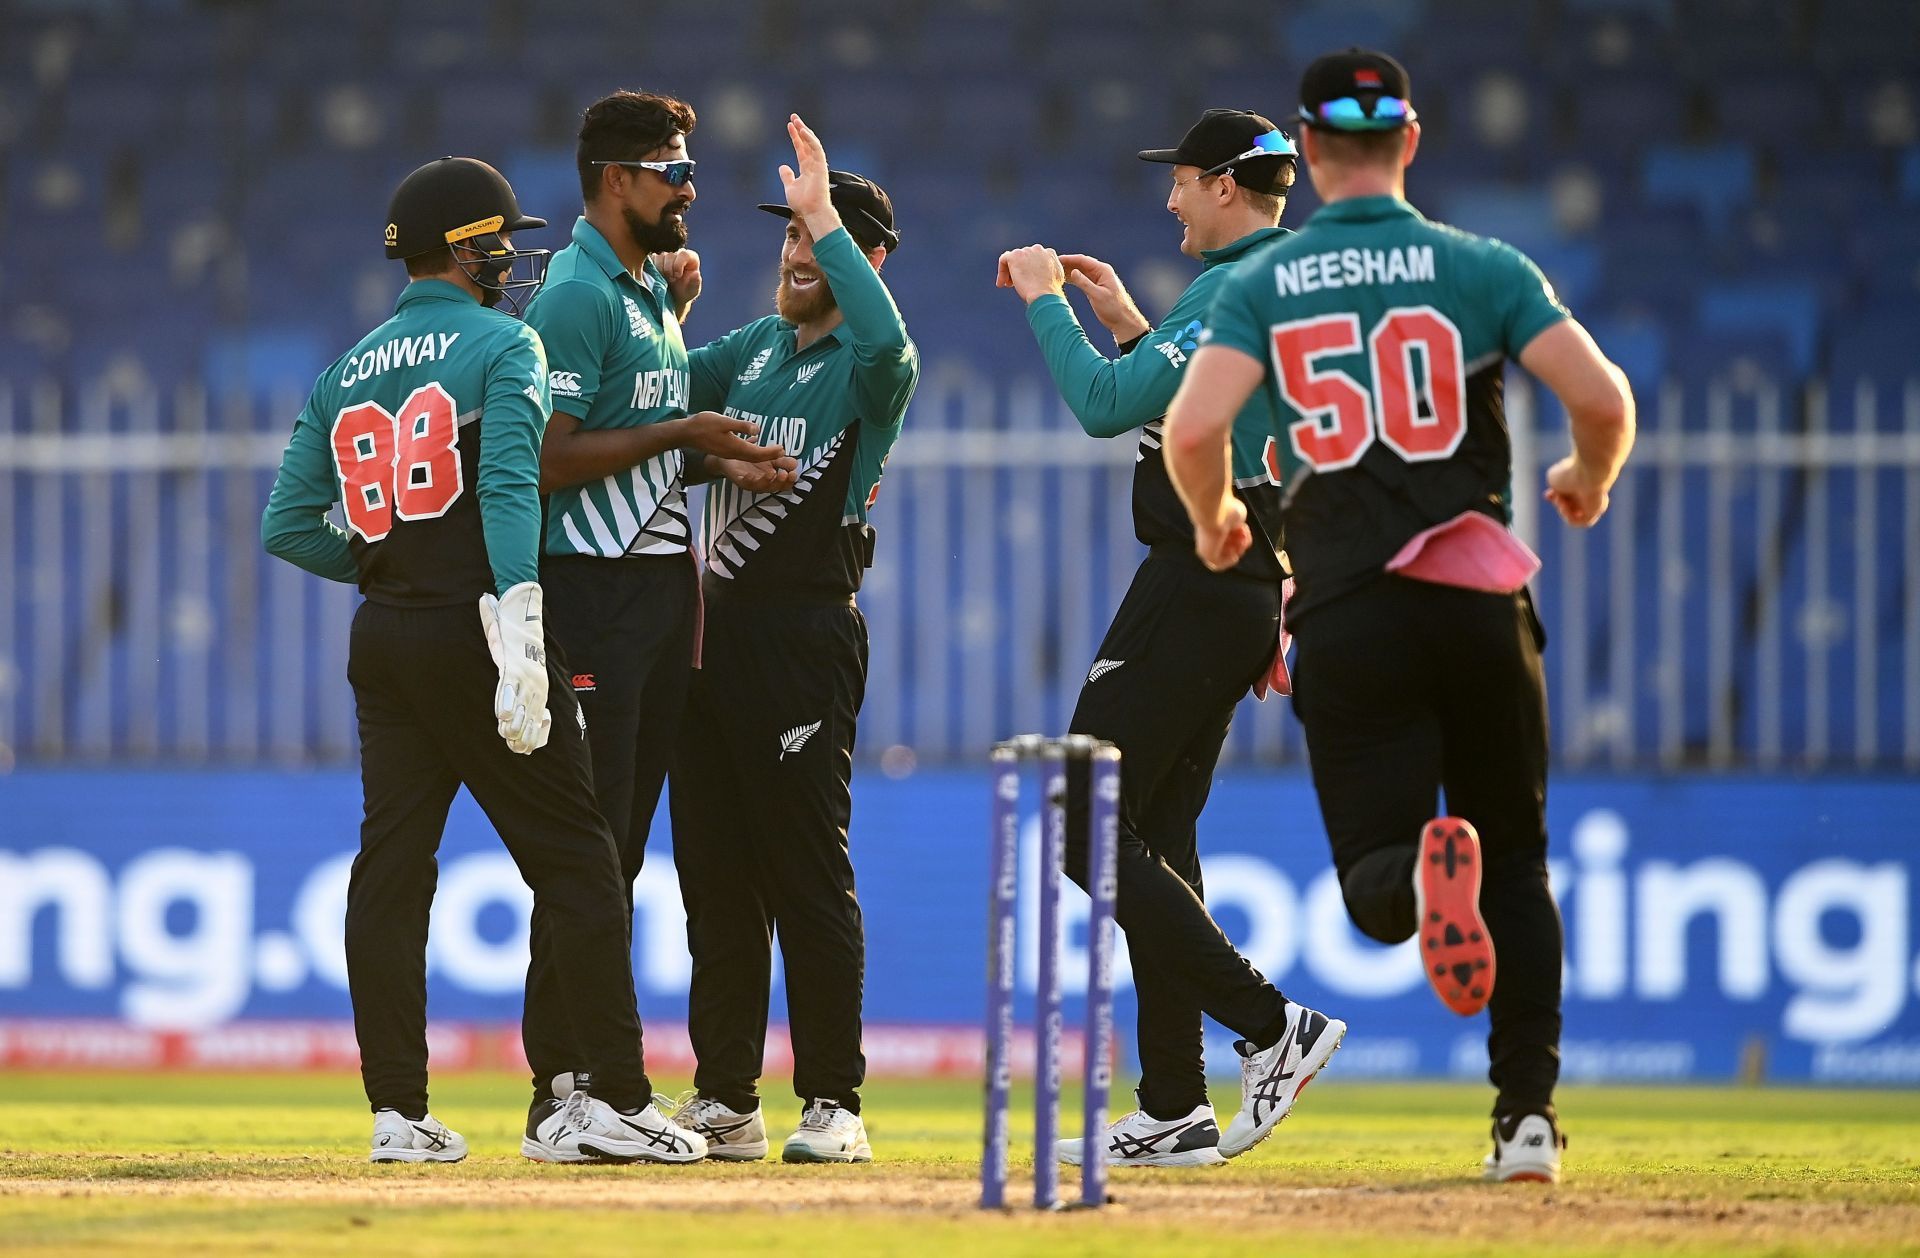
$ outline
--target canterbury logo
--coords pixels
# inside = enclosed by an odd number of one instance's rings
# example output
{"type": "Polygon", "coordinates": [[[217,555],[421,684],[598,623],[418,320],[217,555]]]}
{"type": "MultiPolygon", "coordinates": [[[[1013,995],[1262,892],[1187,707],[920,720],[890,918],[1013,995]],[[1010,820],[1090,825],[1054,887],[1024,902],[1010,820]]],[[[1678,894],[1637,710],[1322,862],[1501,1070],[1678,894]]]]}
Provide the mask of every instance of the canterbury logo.
{"type": "Polygon", "coordinates": [[[809,382],[824,366],[824,362],[815,362],[801,366],[797,371],[795,385],[803,385],[809,382]]]}
{"type": "Polygon", "coordinates": [[[822,722],[818,721],[810,724],[796,727],[784,733],[781,737],[782,750],[778,760],[784,761],[786,755],[801,750],[814,733],[821,728],[822,722]]]}
{"type": "Polygon", "coordinates": [[[1099,659],[1094,663],[1089,672],[1087,679],[1089,683],[1096,681],[1101,677],[1124,664],[1124,660],[1099,659]]]}
{"type": "Polygon", "coordinates": [[[597,690],[597,685],[595,675],[591,673],[578,673],[572,675],[570,681],[573,690],[577,693],[593,692],[597,690]]]}

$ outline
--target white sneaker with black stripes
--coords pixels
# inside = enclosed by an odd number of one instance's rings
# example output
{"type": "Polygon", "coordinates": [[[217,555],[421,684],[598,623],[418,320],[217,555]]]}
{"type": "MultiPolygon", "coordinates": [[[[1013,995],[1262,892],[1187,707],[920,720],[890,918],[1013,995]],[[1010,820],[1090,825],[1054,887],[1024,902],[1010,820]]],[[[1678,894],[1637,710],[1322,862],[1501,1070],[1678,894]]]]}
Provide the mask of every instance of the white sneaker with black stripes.
{"type": "Polygon", "coordinates": [[[817,1098],[808,1102],[799,1125],[783,1146],[782,1160],[789,1163],[864,1163],[872,1161],[872,1152],[861,1116],[840,1105],[837,1100],[817,1098]]]}
{"type": "Polygon", "coordinates": [[[522,1156],[542,1162],[583,1162],[587,1161],[688,1163],[703,1159],[709,1151],[704,1137],[667,1119],[653,1102],[632,1114],[623,1113],[585,1092],[576,1090],[564,1102],[536,1101],[521,1146],[522,1156]]]}
{"type": "Polygon", "coordinates": [[[459,1162],[467,1156],[468,1149],[466,1140],[429,1114],[417,1121],[407,1119],[396,1110],[382,1109],[375,1113],[369,1161],[373,1163],[402,1162],[459,1162]]]}
{"type": "Polygon", "coordinates": [[[1241,1040],[1235,1045],[1242,1057],[1242,1103],[1219,1143],[1219,1152],[1228,1159],[1240,1155],[1267,1138],[1290,1111],[1302,1091],[1329,1060],[1347,1032],[1347,1024],[1295,1003],[1288,1003],[1286,1029],[1277,1042],[1264,1050],[1255,1049],[1250,1041],[1241,1040]]]}
{"type": "Polygon", "coordinates": [[[1496,1182],[1534,1182],[1557,1183],[1560,1177],[1561,1157],[1566,1141],[1554,1121],[1542,1113],[1497,1117],[1493,1124],[1493,1152],[1483,1160],[1483,1179],[1496,1182]]]}
{"type": "MultiPolygon", "coordinates": [[[[1219,1151],[1220,1133],[1212,1106],[1204,1103],[1185,1116],[1171,1121],[1161,1121],[1138,1109],[1109,1124],[1105,1134],[1108,1164],[1113,1167],[1140,1166],[1175,1167],[1223,1165],[1226,1160],[1219,1151]]],[[[1083,1162],[1083,1140],[1062,1139],[1055,1144],[1059,1161],[1078,1166],[1083,1162]]]]}
{"type": "Polygon", "coordinates": [[[736,1112],[719,1099],[697,1095],[674,1113],[674,1122],[706,1138],[709,1158],[726,1161],[749,1161],[764,1158],[770,1149],[762,1112],[758,1106],[746,1113],[736,1112]]]}

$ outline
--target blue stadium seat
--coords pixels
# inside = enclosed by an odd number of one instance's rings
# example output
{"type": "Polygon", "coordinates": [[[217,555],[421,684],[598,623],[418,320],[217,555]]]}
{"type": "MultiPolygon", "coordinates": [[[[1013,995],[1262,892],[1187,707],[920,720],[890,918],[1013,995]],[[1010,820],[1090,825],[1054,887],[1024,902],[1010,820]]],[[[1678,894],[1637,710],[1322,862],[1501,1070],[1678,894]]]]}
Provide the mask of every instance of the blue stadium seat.
{"type": "Polygon", "coordinates": [[[1697,315],[1698,326],[1707,331],[1776,331],[1787,339],[1792,369],[1803,375],[1811,370],[1816,353],[1822,309],[1818,291],[1808,282],[1737,281],[1712,285],[1701,294],[1697,315]]]}
{"type": "Polygon", "coordinates": [[[532,137],[536,120],[537,94],[510,71],[497,75],[478,76],[473,80],[462,79],[442,86],[436,94],[437,120],[432,147],[437,153],[494,153],[525,143],[532,137]]]}
{"type": "Polygon", "coordinates": [[[1457,191],[1441,201],[1442,217],[1449,224],[1479,235],[1498,238],[1527,253],[1533,253],[1559,240],[1549,196],[1545,188],[1538,186],[1520,186],[1474,185],[1457,191]]]}
{"type": "Polygon", "coordinates": [[[1920,42],[1920,14],[1912,5],[1896,0],[1825,0],[1812,8],[1813,28],[1810,48],[1816,61],[1826,68],[1855,74],[1871,69],[1910,73],[1914,65],[1914,49],[1920,42]]]}
{"type": "Polygon", "coordinates": [[[841,139],[857,137],[859,142],[913,154],[925,154],[935,149],[940,121],[936,98],[910,76],[863,74],[836,77],[822,85],[820,96],[821,120],[815,125],[824,138],[832,137],[834,154],[841,139]]]}
{"type": "Polygon", "coordinates": [[[1289,6],[1280,21],[1280,32],[1287,52],[1300,63],[1329,50],[1355,46],[1387,49],[1402,47],[1406,29],[1418,16],[1419,6],[1387,0],[1346,0],[1342,2],[1289,6]]]}
{"type": "Polygon", "coordinates": [[[1736,144],[1694,148],[1659,144],[1648,149],[1642,164],[1642,187],[1649,204],[1680,204],[1696,206],[1709,228],[1717,229],[1725,225],[1735,210],[1753,200],[1755,169],[1752,151],[1736,144]]]}
{"type": "Polygon", "coordinates": [[[219,331],[208,341],[206,364],[208,391],[218,398],[238,393],[258,398],[286,390],[303,397],[323,368],[347,346],[328,347],[313,331],[300,327],[275,328],[262,326],[240,331],[219,331]]]}
{"type": "Polygon", "coordinates": [[[1731,138],[1758,146],[1786,158],[1802,147],[1824,142],[1836,126],[1832,105],[1822,85],[1803,72],[1744,76],[1714,85],[1715,110],[1720,131],[1731,138]]]}
{"type": "Polygon", "coordinates": [[[1597,291],[1601,272],[1600,254],[1596,245],[1589,241],[1551,242],[1526,251],[1547,277],[1559,297],[1577,316],[1597,291]]]}
{"type": "Polygon", "coordinates": [[[1567,93],[1572,119],[1572,139],[1583,153],[1630,155],[1638,152],[1649,135],[1673,134],[1686,115],[1686,91],[1668,70],[1627,75],[1609,74],[1583,78],[1567,93]]]}
{"type": "Polygon", "coordinates": [[[1899,162],[1898,188],[1902,200],[1908,203],[1920,203],[1920,146],[1915,146],[1907,149],[1901,156],[1899,162]]]}
{"type": "Polygon", "coordinates": [[[1667,337],[1664,327],[1643,320],[1621,319],[1603,315],[1582,320],[1603,352],[1626,373],[1637,394],[1648,396],[1658,387],[1666,372],[1667,337]]]}
{"type": "Polygon", "coordinates": [[[1710,264],[1713,257],[1712,243],[1691,206],[1678,205],[1638,209],[1624,209],[1603,218],[1599,238],[1603,261],[1600,278],[1600,295],[1611,303],[1659,312],[1665,317],[1677,319],[1690,310],[1702,277],[1703,263],[1710,264]]]}
{"type": "Polygon", "coordinates": [[[1613,12],[1624,13],[1642,13],[1666,22],[1671,22],[1674,10],[1673,0],[1568,0],[1568,7],[1575,12],[1602,13],[1613,12]]]}
{"type": "Polygon", "coordinates": [[[562,246],[577,214],[580,202],[580,188],[574,150],[529,148],[510,149],[500,160],[499,168],[515,190],[516,197],[527,212],[547,219],[551,225],[549,232],[553,242],[544,246],[556,249],[562,246]]]}
{"type": "MultiPolygon", "coordinates": [[[[1867,379],[1889,397],[1898,395],[1909,380],[1920,379],[1920,358],[1916,358],[1915,347],[1920,345],[1920,307],[1910,300],[1864,308],[1835,323],[1828,335],[1826,369],[1836,389],[1850,387],[1851,381],[1867,379]]],[[[1884,420],[1894,420],[1894,412],[1888,411],[1884,420]]]]}

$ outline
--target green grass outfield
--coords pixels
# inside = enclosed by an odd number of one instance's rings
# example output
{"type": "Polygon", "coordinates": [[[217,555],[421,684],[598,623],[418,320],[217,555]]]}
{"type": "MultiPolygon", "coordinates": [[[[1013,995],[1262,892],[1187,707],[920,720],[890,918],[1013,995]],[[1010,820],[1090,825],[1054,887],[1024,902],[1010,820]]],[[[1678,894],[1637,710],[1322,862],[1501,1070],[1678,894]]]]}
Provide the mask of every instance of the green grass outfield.
{"type": "MultiPolygon", "coordinates": [[[[699,1253],[987,1255],[1454,1254],[1523,1253],[1532,1255],[1920,1253],[1920,1093],[1729,1089],[1565,1088],[1560,1105],[1572,1142],[1561,1186],[1479,1184],[1488,1093],[1477,1086],[1317,1082],[1271,1140],[1225,1168],[1115,1173],[1112,1208],[1098,1213],[977,1212],[979,1089],[964,1083],[876,1083],[865,1096],[877,1163],[867,1167],[702,1164],[692,1167],[558,1167],[529,1164],[516,1155],[525,1097],[520,1081],[497,1075],[451,1076],[435,1085],[434,1112],[467,1135],[473,1155],[461,1166],[370,1166],[364,1161],[369,1119],[353,1076],[18,1073],[0,1076],[0,1250],[8,1253],[513,1255],[628,1253],[671,1244],[699,1253]]],[[[784,1095],[773,1102],[775,1142],[798,1108],[784,1095]]],[[[1235,1099],[1224,1090],[1214,1098],[1224,1117],[1235,1099]]]]}

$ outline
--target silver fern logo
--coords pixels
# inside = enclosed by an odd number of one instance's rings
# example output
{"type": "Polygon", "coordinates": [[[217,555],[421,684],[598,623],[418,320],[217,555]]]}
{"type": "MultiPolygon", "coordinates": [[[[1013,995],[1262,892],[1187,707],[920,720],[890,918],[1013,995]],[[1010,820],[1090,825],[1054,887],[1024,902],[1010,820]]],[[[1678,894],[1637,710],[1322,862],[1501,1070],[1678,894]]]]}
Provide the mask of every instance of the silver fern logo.
{"type": "Polygon", "coordinates": [[[784,733],[781,737],[782,750],[778,760],[784,761],[786,755],[800,751],[815,732],[821,728],[822,722],[817,721],[810,724],[796,727],[784,733]]]}
{"type": "Polygon", "coordinates": [[[807,384],[824,366],[824,361],[816,361],[801,366],[797,370],[794,387],[807,384]]]}
{"type": "Polygon", "coordinates": [[[737,383],[751,383],[759,379],[763,370],[773,353],[773,349],[769,347],[759,351],[746,368],[737,378],[737,383]]]}
{"type": "Polygon", "coordinates": [[[1098,659],[1092,666],[1089,672],[1087,680],[1089,684],[1096,681],[1103,676],[1124,664],[1125,660],[1098,659]]]}

